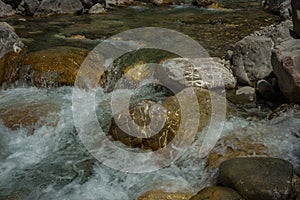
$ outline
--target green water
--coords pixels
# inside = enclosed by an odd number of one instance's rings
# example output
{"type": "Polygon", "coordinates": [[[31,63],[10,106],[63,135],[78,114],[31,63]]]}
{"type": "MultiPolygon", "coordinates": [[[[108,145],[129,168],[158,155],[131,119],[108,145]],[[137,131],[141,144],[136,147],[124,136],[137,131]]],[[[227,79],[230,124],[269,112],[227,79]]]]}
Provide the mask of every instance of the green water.
{"type": "Polygon", "coordinates": [[[144,6],[133,6],[126,8],[120,8],[110,11],[104,15],[92,15],[70,16],[70,15],[27,18],[21,16],[4,19],[15,27],[17,32],[27,45],[30,51],[35,51],[56,46],[72,46],[92,49],[102,40],[120,32],[131,29],[141,27],[162,27],[172,29],[184,33],[197,41],[213,56],[223,56],[228,49],[232,49],[235,43],[250,33],[263,27],[275,23],[280,18],[262,10],[258,1],[237,1],[223,0],[222,3],[227,10],[221,10],[205,9],[192,6],[154,7],[144,6]],[[73,35],[82,35],[91,40],[65,39],[73,35]]]}

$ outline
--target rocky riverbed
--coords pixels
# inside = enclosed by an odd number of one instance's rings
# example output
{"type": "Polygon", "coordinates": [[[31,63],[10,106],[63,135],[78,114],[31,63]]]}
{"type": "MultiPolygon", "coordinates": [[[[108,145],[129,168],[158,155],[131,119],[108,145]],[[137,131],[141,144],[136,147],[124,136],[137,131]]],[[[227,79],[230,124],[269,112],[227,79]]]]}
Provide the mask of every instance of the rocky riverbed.
{"type": "Polygon", "coordinates": [[[112,1],[24,0],[16,1],[2,0],[0,4],[0,51],[0,149],[0,199],[58,199],[115,200],[220,199],[232,200],[237,199],[300,199],[300,162],[299,129],[300,125],[298,56],[299,52],[299,16],[300,6],[297,0],[239,1],[196,0],[192,1],[112,1]],[[142,48],[148,45],[152,47],[160,46],[177,49],[170,53],[164,49],[142,48]],[[196,50],[189,53],[187,48],[196,50]],[[144,29],[134,28],[153,27],[144,29]]]}

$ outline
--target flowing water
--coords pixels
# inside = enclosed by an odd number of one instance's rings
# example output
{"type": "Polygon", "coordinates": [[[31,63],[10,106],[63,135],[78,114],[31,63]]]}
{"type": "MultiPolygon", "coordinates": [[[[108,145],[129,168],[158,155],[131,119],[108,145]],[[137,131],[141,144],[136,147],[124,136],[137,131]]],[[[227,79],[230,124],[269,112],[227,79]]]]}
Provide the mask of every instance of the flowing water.
{"type": "MultiPolygon", "coordinates": [[[[199,156],[200,143],[198,139],[180,158],[170,165],[157,171],[141,174],[133,174],[120,171],[107,167],[97,160],[90,154],[82,143],[75,128],[72,110],[72,87],[64,87],[48,89],[41,89],[30,87],[11,88],[1,92],[0,105],[3,115],[11,120],[0,122],[0,199],[32,199],[101,200],[128,200],[135,199],[143,193],[150,190],[161,189],[169,191],[179,191],[196,192],[212,182],[215,170],[205,168],[206,159],[199,156]],[[13,116],[24,112],[23,106],[32,106],[32,112],[28,112],[24,116],[29,119],[38,118],[34,126],[27,125],[19,127],[14,126],[8,127],[14,119],[13,116]],[[40,112],[38,107],[44,108],[40,112]]],[[[259,9],[259,3],[255,1],[223,1],[224,5],[230,10],[222,11],[183,6],[159,8],[138,7],[134,6],[127,8],[117,9],[101,16],[57,16],[21,19],[13,17],[6,20],[14,26],[17,32],[24,40],[30,52],[57,46],[73,46],[92,49],[104,39],[122,31],[133,28],[149,26],[163,27],[176,30],[188,35],[199,42],[212,56],[221,56],[238,40],[262,26],[276,22],[278,18],[259,9]],[[75,35],[84,35],[86,39],[71,39],[75,35]]],[[[300,111],[299,107],[294,107],[270,120],[266,118],[268,110],[257,107],[250,114],[234,114],[227,117],[222,134],[223,136],[235,133],[237,138],[249,135],[254,142],[262,143],[268,147],[270,155],[284,158],[290,160],[299,170],[300,160],[299,150],[300,124],[300,111]],[[265,117],[262,121],[261,116],[265,117]]],[[[98,87],[96,101],[98,106],[97,115],[102,126],[107,132],[111,119],[111,113],[109,105],[110,94],[100,95],[102,91],[98,87]]],[[[161,101],[165,98],[164,94],[156,93],[151,90],[145,90],[141,96],[161,101]]],[[[83,103],[80,109],[84,110],[87,105],[83,103]]]]}

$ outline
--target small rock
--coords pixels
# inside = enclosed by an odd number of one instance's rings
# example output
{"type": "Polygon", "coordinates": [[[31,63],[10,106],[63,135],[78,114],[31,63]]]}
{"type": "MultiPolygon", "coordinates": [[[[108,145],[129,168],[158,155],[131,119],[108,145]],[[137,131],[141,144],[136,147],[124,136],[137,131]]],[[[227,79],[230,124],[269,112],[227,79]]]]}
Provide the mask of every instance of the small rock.
{"type": "Polygon", "coordinates": [[[106,11],[104,7],[99,3],[98,3],[94,5],[89,9],[88,13],[91,14],[102,14],[106,13],[106,11]]]}
{"type": "Polygon", "coordinates": [[[34,15],[39,6],[39,1],[37,0],[23,0],[23,5],[25,10],[25,14],[30,16],[34,15]]]}
{"type": "Polygon", "coordinates": [[[213,186],[211,187],[207,187],[203,189],[190,199],[191,200],[230,200],[241,200],[242,198],[237,192],[230,188],[223,187],[217,186],[213,186]]]}
{"type": "Polygon", "coordinates": [[[215,0],[193,0],[192,4],[193,3],[195,5],[202,7],[207,7],[217,3],[217,1],[215,0]]]}
{"type": "Polygon", "coordinates": [[[268,76],[272,72],[271,57],[271,53],[272,53],[271,49],[273,46],[273,42],[271,38],[263,36],[248,36],[243,39],[237,43],[234,49],[234,53],[232,59],[232,70],[237,79],[239,83],[252,85],[254,81],[255,82],[268,76]]]}
{"type": "Polygon", "coordinates": [[[289,199],[292,192],[292,186],[293,166],[287,161],[275,158],[257,157],[251,158],[237,158],[225,161],[220,165],[219,172],[220,180],[222,185],[229,187],[235,190],[240,194],[246,199],[253,200],[251,199],[260,200],[267,200],[289,199]]]}
{"type": "Polygon", "coordinates": [[[255,89],[249,86],[245,86],[243,87],[242,87],[237,90],[236,91],[234,96],[229,99],[234,103],[241,104],[250,104],[255,102],[256,100],[256,96],[255,89]]]}
{"type": "Polygon", "coordinates": [[[137,198],[137,200],[188,200],[194,195],[191,193],[176,193],[160,191],[149,191],[137,198]]]}
{"type": "Polygon", "coordinates": [[[158,6],[167,5],[173,5],[174,4],[173,0],[153,0],[152,2],[153,4],[158,6]]]}

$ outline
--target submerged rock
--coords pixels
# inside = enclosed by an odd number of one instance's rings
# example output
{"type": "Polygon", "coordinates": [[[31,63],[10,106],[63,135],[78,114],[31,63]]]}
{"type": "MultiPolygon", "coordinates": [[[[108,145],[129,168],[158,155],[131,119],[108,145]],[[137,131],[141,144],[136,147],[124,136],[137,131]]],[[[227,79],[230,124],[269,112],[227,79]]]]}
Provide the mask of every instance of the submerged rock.
{"type": "MultiPolygon", "coordinates": [[[[166,146],[176,135],[181,123],[185,124],[187,119],[182,119],[180,111],[182,104],[191,105],[193,104],[189,102],[193,100],[188,98],[191,94],[187,91],[183,90],[177,95],[182,95],[185,97],[184,102],[179,103],[179,102],[175,96],[170,97],[165,100],[161,106],[155,105],[155,102],[149,101],[143,101],[139,103],[131,105],[128,110],[126,109],[114,116],[109,133],[116,140],[120,141],[128,146],[137,148],[157,150],[166,146]],[[154,127],[147,127],[150,122],[150,118],[156,121],[151,125],[154,127]],[[132,119],[138,126],[133,126],[128,122],[132,119]],[[165,115],[158,115],[163,113],[167,114],[165,120],[161,117],[165,115]],[[151,133],[155,135],[146,135],[151,133]],[[129,112],[130,116],[126,115],[129,112]],[[137,135],[135,137],[131,135],[137,135]]],[[[198,101],[200,115],[198,131],[201,131],[209,122],[211,115],[211,99],[209,91],[201,88],[194,88],[198,101]]],[[[181,135],[182,140],[187,139],[185,135],[181,135]]],[[[193,140],[193,138],[189,138],[189,140],[193,140]]]]}
{"type": "Polygon", "coordinates": [[[292,164],[284,160],[274,158],[258,157],[252,158],[237,158],[225,161],[220,165],[219,172],[220,180],[222,185],[229,187],[238,191],[245,199],[266,200],[290,199],[292,191],[292,184],[293,168],[292,164]]]}
{"type": "Polygon", "coordinates": [[[69,47],[55,47],[57,48],[48,49],[28,54],[23,61],[20,71],[20,78],[25,84],[40,87],[50,87],[68,85],[73,85],[77,75],[77,71],[78,71],[82,63],[88,54],[88,51],[84,49],[69,47]]]}
{"type": "Polygon", "coordinates": [[[188,200],[194,195],[191,193],[181,193],[158,191],[150,191],[143,194],[139,197],[138,196],[137,200],[188,200]]]}
{"type": "Polygon", "coordinates": [[[223,187],[217,186],[213,186],[211,187],[207,187],[203,189],[190,199],[191,200],[230,200],[241,200],[242,198],[237,192],[230,188],[223,187]]]}
{"type": "Polygon", "coordinates": [[[271,57],[271,50],[273,46],[273,42],[271,38],[263,36],[247,36],[242,40],[237,43],[234,49],[234,53],[232,57],[232,70],[234,74],[237,78],[238,82],[244,84],[249,84],[251,85],[257,81],[266,77],[272,72],[271,57]]]}
{"type": "Polygon", "coordinates": [[[291,16],[291,0],[263,0],[262,2],[262,6],[266,9],[276,14],[280,15],[281,18],[285,19],[289,19],[291,16]]]}
{"type": "Polygon", "coordinates": [[[276,47],[272,54],[272,62],[274,74],[277,76],[278,80],[279,87],[281,91],[290,101],[299,103],[300,101],[300,52],[300,40],[289,40],[276,47]]]}

